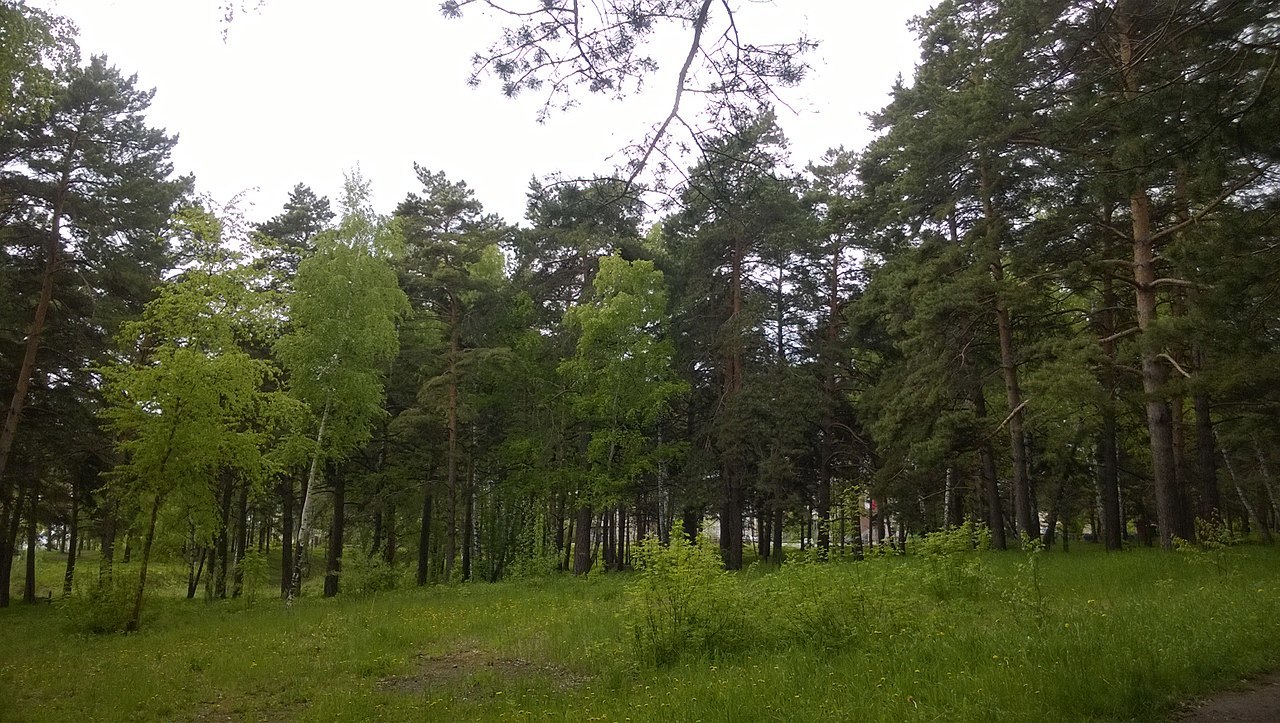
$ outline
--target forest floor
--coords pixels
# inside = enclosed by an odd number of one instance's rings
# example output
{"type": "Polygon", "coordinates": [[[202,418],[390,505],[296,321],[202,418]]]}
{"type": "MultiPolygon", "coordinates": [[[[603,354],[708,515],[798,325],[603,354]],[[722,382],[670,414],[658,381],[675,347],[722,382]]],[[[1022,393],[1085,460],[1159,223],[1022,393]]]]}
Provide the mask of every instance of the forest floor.
{"type": "MultiPolygon", "coordinates": [[[[978,553],[775,566],[758,565],[733,576],[676,566],[661,580],[633,573],[537,578],[494,584],[440,585],[326,599],[310,594],[286,608],[265,583],[250,600],[182,600],[183,569],[163,564],[139,634],[86,633],[87,598],[0,610],[0,721],[107,720],[528,720],[698,720],[1217,721],[1280,720],[1280,677],[1258,678],[1280,669],[1280,549],[1250,545],[1214,552],[1164,554],[1147,549],[1108,555],[1091,545],[1075,545],[1070,553],[978,553]],[[671,601],[681,607],[676,648],[655,656],[653,624],[670,620],[671,601]]],[[[42,583],[57,584],[58,557],[41,557],[42,583]]]]}

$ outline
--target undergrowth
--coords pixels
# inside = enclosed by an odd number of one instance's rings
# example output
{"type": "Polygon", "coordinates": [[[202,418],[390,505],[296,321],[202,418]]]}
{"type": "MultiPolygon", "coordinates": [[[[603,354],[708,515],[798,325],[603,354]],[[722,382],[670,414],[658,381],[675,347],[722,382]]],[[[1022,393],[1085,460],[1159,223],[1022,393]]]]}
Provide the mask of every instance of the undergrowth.
{"type": "MultiPolygon", "coordinates": [[[[292,719],[571,720],[1167,720],[1183,700],[1280,666],[1280,551],[1239,544],[1172,555],[1146,550],[1107,554],[1090,545],[1075,546],[1070,554],[1046,551],[992,552],[961,543],[964,532],[911,543],[912,554],[854,562],[794,562],[731,574],[720,571],[714,545],[644,546],[638,572],[589,577],[545,576],[519,582],[425,587],[324,599],[310,593],[288,608],[264,596],[255,603],[178,599],[184,582],[176,568],[139,634],[93,635],[61,623],[56,604],[0,609],[0,720],[292,719]],[[1221,554],[1224,572],[1204,555],[1221,554]]],[[[359,588],[350,569],[343,589],[359,588]]]]}

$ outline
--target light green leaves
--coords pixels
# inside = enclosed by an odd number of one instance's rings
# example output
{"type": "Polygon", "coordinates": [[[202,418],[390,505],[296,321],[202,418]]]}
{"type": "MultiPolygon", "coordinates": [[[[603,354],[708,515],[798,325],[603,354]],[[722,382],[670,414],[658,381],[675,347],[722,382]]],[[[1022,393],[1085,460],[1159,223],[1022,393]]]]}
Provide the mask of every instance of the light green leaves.
{"type": "Polygon", "coordinates": [[[398,351],[397,321],[408,307],[390,262],[403,244],[397,224],[374,213],[368,204],[369,186],[356,174],[347,178],[342,218],[336,231],[318,236],[316,253],[301,262],[288,308],[292,331],[276,343],[276,351],[290,375],[289,386],[296,397],[308,405],[317,418],[328,405],[333,423],[325,441],[330,454],[340,456],[368,438],[370,422],[382,408],[384,366],[398,351]]]}
{"type": "Polygon", "coordinates": [[[579,333],[575,355],[561,363],[559,371],[574,394],[572,406],[583,427],[590,431],[586,454],[594,477],[604,484],[602,495],[653,467],[660,452],[653,443],[656,422],[673,397],[685,388],[671,370],[672,344],[660,335],[660,325],[666,314],[666,297],[662,274],[648,261],[628,262],[617,256],[602,257],[594,284],[595,300],[572,307],[566,314],[566,325],[579,333]]]}
{"type": "MultiPolygon", "coordinates": [[[[225,472],[255,483],[265,478],[269,467],[264,449],[269,428],[289,415],[289,404],[277,393],[263,391],[275,373],[268,361],[252,357],[245,348],[252,339],[257,298],[235,273],[213,273],[198,268],[186,271],[178,280],[161,288],[158,297],[147,305],[140,320],[125,326],[120,335],[124,358],[102,370],[109,405],[104,415],[120,440],[117,446],[127,460],[114,471],[118,496],[137,502],[153,498],[176,498],[209,525],[214,525],[214,482],[225,472]]],[[[196,208],[183,213],[187,221],[211,230],[210,244],[217,245],[216,220],[196,208]]]]}

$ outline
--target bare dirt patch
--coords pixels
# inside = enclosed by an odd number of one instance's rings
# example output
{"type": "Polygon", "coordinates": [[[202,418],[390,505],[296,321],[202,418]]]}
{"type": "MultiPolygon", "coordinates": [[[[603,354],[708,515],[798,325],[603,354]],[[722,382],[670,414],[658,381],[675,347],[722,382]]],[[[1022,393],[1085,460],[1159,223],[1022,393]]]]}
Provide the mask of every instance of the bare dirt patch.
{"type": "Polygon", "coordinates": [[[269,700],[270,696],[262,691],[260,697],[242,698],[238,699],[226,698],[219,694],[215,700],[205,702],[202,708],[190,720],[202,723],[217,723],[252,720],[271,723],[292,720],[299,716],[309,705],[304,699],[290,702],[269,700]]]}
{"type": "Polygon", "coordinates": [[[515,657],[502,657],[477,649],[466,649],[435,656],[417,655],[417,666],[411,673],[383,678],[376,683],[378,689],[406,693],[415,693],[436,688],[476,683],[482,679],[495,683],[507,683],[518,680],[539,677],[550,679],[561,691],[575,688],[585,683],[585,678],[557,665],[515,657]]]}
{"type": "Polygon", "coordinates": [[[1186,712],[1176,719],[1180,723],[1274,723],[1280,720],[1280,672],[1251,681],[1248,689],[1228,692],[1191,704],[1186,712]]]}

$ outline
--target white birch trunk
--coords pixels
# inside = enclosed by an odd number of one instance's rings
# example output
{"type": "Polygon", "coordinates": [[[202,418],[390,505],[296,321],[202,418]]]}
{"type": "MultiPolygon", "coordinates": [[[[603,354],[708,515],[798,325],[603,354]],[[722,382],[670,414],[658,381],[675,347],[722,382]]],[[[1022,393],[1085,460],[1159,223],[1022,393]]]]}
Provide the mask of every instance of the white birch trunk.
{"type": "Polygon", "coordinates": [[[317,472],[331,401],[326,400],[317,434],[316,441],[308,476],[303,507],[300,516],[297,535],[295,539],[296,549],[293,566],[291,587],[288,602],[300,595],[303,561],[308,547],[310,531],[315,508],[317,472]]]}

